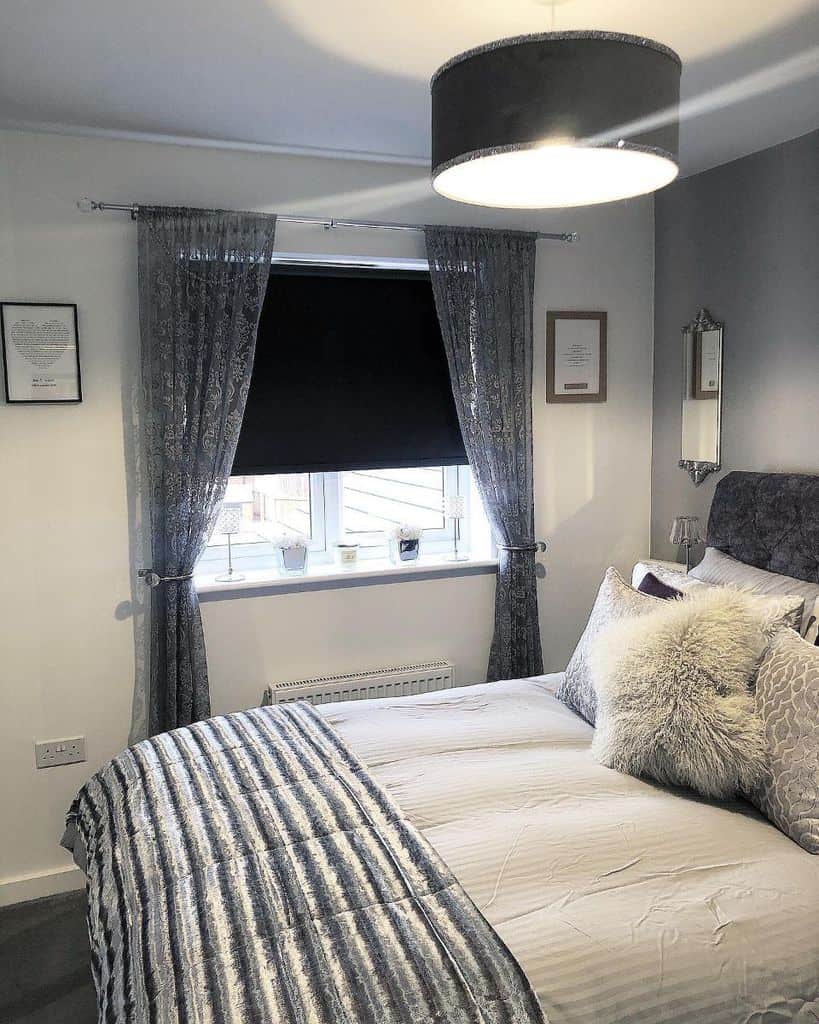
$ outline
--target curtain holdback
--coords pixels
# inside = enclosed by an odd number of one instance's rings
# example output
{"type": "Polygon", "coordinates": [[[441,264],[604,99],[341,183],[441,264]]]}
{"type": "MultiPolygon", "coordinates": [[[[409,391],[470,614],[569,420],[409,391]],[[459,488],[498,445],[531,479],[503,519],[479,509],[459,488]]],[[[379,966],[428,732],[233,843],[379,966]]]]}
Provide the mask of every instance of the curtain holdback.
{"type": "Polygon", "coordinates": [[[538,540],[527,544],[517,545],[496,544],[497,549],[513,552],[524,552],[529,551],[536,552],[546,552],[549,548],[545,541],[538,540]]]}
{"type": "Polygon", "coordinates": [[[149,588],[154,588],[166,583],[172,583],[187,581],[193,579],[194,574],[192,573],[181,575],[160,576],[155,570],[143,568],[138,570],[137,575],[149,588]]]}

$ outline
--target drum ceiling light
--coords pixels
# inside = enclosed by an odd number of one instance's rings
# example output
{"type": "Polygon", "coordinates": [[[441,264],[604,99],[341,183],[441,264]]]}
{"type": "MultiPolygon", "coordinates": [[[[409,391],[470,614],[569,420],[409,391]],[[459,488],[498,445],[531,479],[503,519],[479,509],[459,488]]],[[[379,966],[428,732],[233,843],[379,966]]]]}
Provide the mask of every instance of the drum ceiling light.
{"type": "Polygon", "coordinates": [[[432,80],[432,181],[435,191],[448,198],[478,205],[508,208],[544,208],[589,205],[650,193],[670,183],[678,174],[678,116],[681,64],[676,52],[650,39],[611,32],[575,31],[522,36],[490,43],[454,57],[438,70],[432,80]]]}

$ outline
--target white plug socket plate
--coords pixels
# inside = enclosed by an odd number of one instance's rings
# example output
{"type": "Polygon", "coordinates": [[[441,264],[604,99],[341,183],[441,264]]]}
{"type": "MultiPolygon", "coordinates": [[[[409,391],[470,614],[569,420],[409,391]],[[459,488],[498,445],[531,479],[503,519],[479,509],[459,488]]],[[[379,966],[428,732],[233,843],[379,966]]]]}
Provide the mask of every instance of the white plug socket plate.
{"type": "Polygon", "coordinates": [[[39,742],[35,742],[35,764],[38,769],[86,761],[86,748],[85,737],[71,738],[39,742]]]}

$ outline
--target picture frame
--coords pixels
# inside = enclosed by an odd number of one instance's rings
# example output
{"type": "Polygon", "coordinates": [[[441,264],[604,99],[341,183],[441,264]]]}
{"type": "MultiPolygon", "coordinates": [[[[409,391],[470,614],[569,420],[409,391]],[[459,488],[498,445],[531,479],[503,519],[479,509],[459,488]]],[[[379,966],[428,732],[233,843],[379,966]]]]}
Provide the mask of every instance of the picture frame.
{"type": "Polygon", "coordinates": [[[546,330],[546,403],[598,403],[607,401],[607,313],[602,311],[547,311],[546,330]]]}
{"type": "Polygon", "coordinates": [[[2,352],[5,398],[7,403],[31,405],[76,404],[82,402],[82,389],[77,305],[73,303],[1,301],[0,306],[0,342],[2,352]]]}
{"type": "Polygon", "coordinates": [[[720,343],[721,335],[719,330],[698,330],[693,333],[693,356],[694,362],[692,378],[692,397],[697,400],[717,400],[720,390],[720,362],[721,356],[720,343]]]}

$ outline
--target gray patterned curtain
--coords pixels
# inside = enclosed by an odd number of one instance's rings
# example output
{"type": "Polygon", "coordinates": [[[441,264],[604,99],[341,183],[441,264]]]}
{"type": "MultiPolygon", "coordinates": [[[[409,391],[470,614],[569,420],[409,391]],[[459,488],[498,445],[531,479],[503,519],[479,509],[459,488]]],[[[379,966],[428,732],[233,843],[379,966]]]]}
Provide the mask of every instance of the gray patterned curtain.
{"type": "Polygon", "coordinates": [[[178,208],[140,208],[138,229],[139,289],[143,401],[143,441],[148,493],[148,541],[153,573],[150,612],[149,732],[153,734],[209,716],[210,706],[205,646],[198,601],[190,575],[211,532],[230,475],[250,381],[258,324],[268,279],[275,232],[275,216],[178,208]],[[178,577],[157,584],[157,578],[178,577]]]}
{"type": "Polygon", "coordinates": [[[494,632],[488,668],[488,680],[526,677],[542,672],[535,566],[532,431],[532,376],[533,354],[532,325],[536,238],[535,234],[445,227],[426,227],[426,243],[435,300],[450,369],[454,397],[467,454],[499,549],[494,632]]]}

